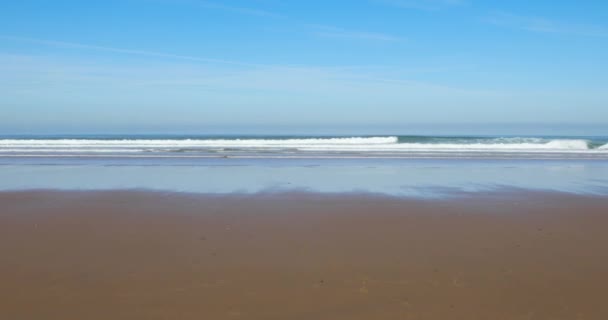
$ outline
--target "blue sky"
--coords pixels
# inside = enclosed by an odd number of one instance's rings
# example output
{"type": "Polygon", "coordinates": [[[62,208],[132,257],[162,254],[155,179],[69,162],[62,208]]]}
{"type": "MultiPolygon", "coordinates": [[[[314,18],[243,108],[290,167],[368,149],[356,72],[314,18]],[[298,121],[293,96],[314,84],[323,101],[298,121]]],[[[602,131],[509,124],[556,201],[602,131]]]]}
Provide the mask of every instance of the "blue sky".
{"type": "Polygon", "coordinates": [[[608,1],[346,0],[324,1],[238,0],[167,0],[43,1],[19,0],[0,3],[0,132],[15,132],[214,131],[223,132],[245,128],[387,127],[396,128],[426,124],[491,124],[495,123],[608,124],[608,1]]]}

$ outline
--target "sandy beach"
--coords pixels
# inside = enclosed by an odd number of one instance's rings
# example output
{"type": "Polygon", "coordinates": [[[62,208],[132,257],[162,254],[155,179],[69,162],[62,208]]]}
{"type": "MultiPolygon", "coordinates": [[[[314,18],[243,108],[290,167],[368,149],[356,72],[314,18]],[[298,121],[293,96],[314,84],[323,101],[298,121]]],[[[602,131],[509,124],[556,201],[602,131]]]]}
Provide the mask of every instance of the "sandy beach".
{"type": "Polygon", "coordinates": [[[604,301],[608,276],[608,198],[542,193],[479,194],[450,200],[418,200],[362,195],[282,194],[246,196],[233,195],[217,196],[129,191],[91,192],[26,191],[0,193],[0,319],[554,319],[608,319],[608,306],[604,301]]]}

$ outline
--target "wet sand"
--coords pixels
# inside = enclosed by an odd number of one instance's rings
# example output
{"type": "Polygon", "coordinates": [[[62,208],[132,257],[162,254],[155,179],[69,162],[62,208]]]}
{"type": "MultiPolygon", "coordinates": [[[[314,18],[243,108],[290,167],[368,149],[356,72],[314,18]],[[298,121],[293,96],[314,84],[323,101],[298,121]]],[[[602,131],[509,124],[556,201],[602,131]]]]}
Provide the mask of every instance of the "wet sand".
{"type": "Polygon", "coordinates": [[[420,319],[608,319],[608,304],[604,301],[608,290],[608,199],[559,194],[517,193],[476,194],[453,200],[419,200],[357,195],[279,194],[248,196],[212,196],[150,192],[71,192],[0,192],[0,319],[420,319]]]}

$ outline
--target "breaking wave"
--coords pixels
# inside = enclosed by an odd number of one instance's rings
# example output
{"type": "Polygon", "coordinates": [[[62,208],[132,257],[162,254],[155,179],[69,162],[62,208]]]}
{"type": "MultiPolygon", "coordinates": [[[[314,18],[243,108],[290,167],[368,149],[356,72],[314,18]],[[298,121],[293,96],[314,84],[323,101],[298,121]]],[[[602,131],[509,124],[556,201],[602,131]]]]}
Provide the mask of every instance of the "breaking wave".
{"type": "Polygon", "coordinates": [[[225,138],[219,139],[211,138],[189,139],[0,139],[0,154],[77,154],[114,153],[118,154],[131,153],[213,153],[302,153],[311,152],[322,153],[351,152],[359,154],[386,152],[405,154],[418,152],[463,153],[471,152],[522,153],[542,152],[547,153],[608,153],[608,144],[593,142],[582,139],[550,139],[530,137],[512,138],[419,137],[384,136],[380,137],[276,138],[261,139],[255,138],[225,138]]]}

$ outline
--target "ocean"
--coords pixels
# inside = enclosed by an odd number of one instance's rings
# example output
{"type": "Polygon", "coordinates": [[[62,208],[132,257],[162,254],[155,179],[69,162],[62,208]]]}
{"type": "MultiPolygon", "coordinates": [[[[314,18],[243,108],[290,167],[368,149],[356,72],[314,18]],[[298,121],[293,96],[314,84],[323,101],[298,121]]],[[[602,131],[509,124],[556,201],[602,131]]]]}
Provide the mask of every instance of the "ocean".
{"type": "Polygon", "coordinates": [[[83,135],[15,136],[0,136],[0,190],[21,190],[44,189],[79,190],[136,189],[219,194],[297,191],[332,193],[376,193],[394,196],[429,197],[446,197],[481,192],[535,190],[597,195],[608,195],[608,136],[423,136],[401,135],[314,136],[208,135],[83,135]]]}
{"type": "Polygon", "coordinates": [[[130,135],[85,135],[81,136],[17,136],[0,138],[0,156],[7,157],[186,157],[236,157],[279,158],[345,158],[368,157],[423,158],[545,158],[608,159],[608,137],[489,136],[306,136],[220,136],[130,135]]]}

